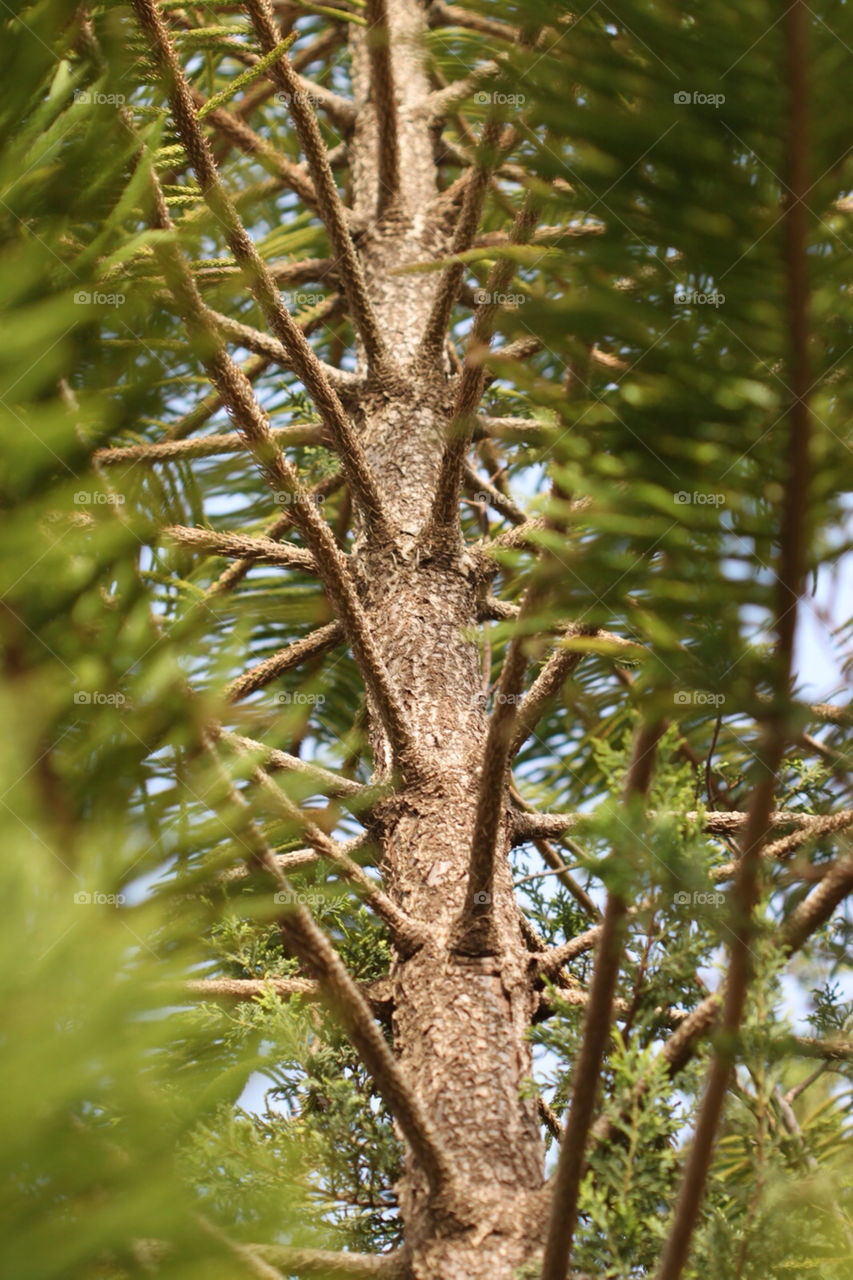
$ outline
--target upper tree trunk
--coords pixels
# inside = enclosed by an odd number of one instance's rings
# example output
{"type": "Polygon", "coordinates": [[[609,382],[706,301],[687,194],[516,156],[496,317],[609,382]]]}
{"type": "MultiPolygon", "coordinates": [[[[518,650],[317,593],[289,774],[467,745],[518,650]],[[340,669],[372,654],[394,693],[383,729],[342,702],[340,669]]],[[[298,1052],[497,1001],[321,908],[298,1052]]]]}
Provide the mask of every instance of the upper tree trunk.
{"type": "MultiPolygon", "coordinates": [[[[438,195],[432,138],[422,107],[431,87],[420,59],[426,22],[418,0],[387,0],[403,162],[401,201],[379,224],[374,221],[377,185],[376,126],[369,91],[368,63],[363,33],[353,35],[353,88],[360,110],[352,144],[355,212],[371,222],[358,247],[390,352],[404,374],[396,387],[367,393],[358,411],[360,431],[390,512],[402,532],[394,546],[370,549],[358,538],[352,556],[373,634],[405,708],[421,755],[428,763],[426,779],[387,805],[381,842],[389,894],[428,928],[429,942],[413,956],[395,955],[392,971],[395,1045],[399,1060],[459,1173],[469,1220],[464,1227],[430,1203],[425,1178],[410,1159],[398,1190],[415,1276],[420,1280],[509,1280],[539,1240],[544,1157],[535,1104],[519,1095],[532,1066],[527,1034],[534,1002],[507,857],[499,861],[495,889],[498,954],[464,959],[449,951],[450,928],[463,906],[485,729],[478,650],[473,638],[482,583],[476,559],[466,553],[450,564],[418,558],[413,539],[430,511],[454,389],[447,366],[417,370],[413,359],[432,304],[439,274],[393,275],[395,267],[448,252],[450,231],[426,214],[438,195]]],[[[377,773],[388,764],[386,743],[374,719],[372,733],[377,773]]]]}

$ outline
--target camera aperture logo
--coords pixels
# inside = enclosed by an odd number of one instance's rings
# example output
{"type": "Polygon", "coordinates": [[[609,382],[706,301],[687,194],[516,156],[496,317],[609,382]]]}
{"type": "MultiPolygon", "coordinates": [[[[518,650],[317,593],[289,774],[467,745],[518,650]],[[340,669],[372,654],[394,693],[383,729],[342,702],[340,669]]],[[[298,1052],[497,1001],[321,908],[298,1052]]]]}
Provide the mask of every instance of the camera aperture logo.
{"type": "Polygon", "coordinates": [[[74,692],[73,702],[78,705],[113,706],[118,708],[126,705],[127,699],[122,693],[106,693],[99,691],[92,692],[80,690],[74,692]]]}
{"type": "Polygon", "coordinates": [[[710,105],[716,107],[723,105],[726,100],[725,95],[720,93],[707,93],[699,91],[682,91],[674,92],[673,101],[675,105],[710,105]]]}
{"type": "Polygon", "coordinates": [[[686,289],[682,287],[676,287],[674,294],[674,303],[678,306],[713,306],[716,310],[725,303],[725,295],[715,290],[707,293],[699,291],[686,289]]]}
{"type": "Polygon", "coordinates": [[[698,690],[687,691],[682,690],[675,693],[673,698],[675,705],[689,705],[721,707],[725,702],[725,695],[706,691],[698,690]]]}
{"type": "Polygon", "coordinates": [[[513,293],[492,292],[483,289],[474,290],[474,300],[477,306],[494,305],[502,307],[513,308],[523,305],[526,300],[525,294],[513,293]]]}
{"type": "Polygon", "coordinates": [[[725,902],[725,894],[719,892],[705,891],[695,891],[691,893],[686,891],[679,891],[674,894],[673,902],[678,906],[689,906],[687,905],[721,907],[725,902]]]}
{"type": "Polygon", "coordinates": [[[126,300],[126,295],[118,293],[114,294],[103,293],[98,291],[91,292],[84,290],[77,290],[74,295],[73,300],[75,304],[80,305],[110,306],[115,307],[122,306],[126,300]]]}

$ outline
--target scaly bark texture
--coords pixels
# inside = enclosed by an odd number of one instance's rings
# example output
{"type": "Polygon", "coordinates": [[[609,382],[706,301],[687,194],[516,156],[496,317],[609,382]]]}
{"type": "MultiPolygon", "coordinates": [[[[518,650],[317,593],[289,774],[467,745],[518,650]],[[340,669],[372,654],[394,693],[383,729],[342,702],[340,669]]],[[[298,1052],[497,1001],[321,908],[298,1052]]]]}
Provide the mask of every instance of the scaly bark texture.
{"type": "MultiPolygon", "coordinates": [[[[458,1174],[463,1221],[431,1201],[422,1172],[410,1158],[399,1191],[414,1275],[420,1280],[508,1280],[534,1247],[545,1156],[534,1101],[520,1098],[521,1086],[533,1069],[526,1035],[534,1009],[534,995],[507,858],[509,834],[503,829],[493,903],[498,942],[495,954],[464,958],[451,951],[452,928],[464,905],[486,724],[477,644],[471,639],[485,582],[484,567],[455,539],[441,556],[426,558],[416,538],[431,510],[454,399],[454,383],[444,357],[432,366],[418,362],[418,349],[442,275],[394,274],[402,265],[443,256],[450,250],[454,230],[440,203],[427,105],[430,87],[422,59],[426,15],[416,0],[386,0],[403,164],[398,199],[380,220],[375,219],[379,178],[376,114],[371,103],[367,43],[360,30],[353,37],[354,90],[358,111],[353,139],[354,209],[369,227],[358,243],[365,275],[398,374],[392,388],[370,388],[358,408],[360,436],[398,532],[393,544],[374,549],[359,541],[352,557],[373,635],[404,706],[422,762],[422,774],[384,807],[381,820],[383,859],[388,891],[410,915],[427,926],[427,943],[412,955],[396,955],[392,971],[394,1047],[458,1174]]],[[[391,765],[381,730],[373,721],[374,750],[378,769],[391,765]]]]}

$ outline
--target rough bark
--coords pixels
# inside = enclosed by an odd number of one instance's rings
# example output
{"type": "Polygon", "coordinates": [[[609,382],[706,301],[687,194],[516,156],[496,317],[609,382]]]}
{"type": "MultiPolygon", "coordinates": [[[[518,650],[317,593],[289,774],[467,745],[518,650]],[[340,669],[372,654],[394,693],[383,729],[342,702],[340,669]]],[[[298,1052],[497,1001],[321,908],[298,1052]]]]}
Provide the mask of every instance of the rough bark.
{"type": "MultiPolygon", "coordinates": [[[[369,226],[359,245],[366,281],[398,372],[392,386],[370,386],[359,409],[359,431],[397,533],[393,546],[357,541],[351,559],[373,635],[409,721],[422,766],[421,774],[381,811],[381,845],[388,892],[410,916],[426,925],[428,943],[410,956],[397,955],[392,970],[394,1043],[398,1057],[460,1179],[454,1211],[430,1201],[422,1170],[409,1156],[399,1191],[413,1275],[419,1280],[508,1280],[537,1242],[544,1155],[535,1101],[520,1099],[520,1086],[533,1069],[526,1035],[536,1003],[506,855],[500,858],[495,883],[496,955],[462,958],[451,952],[451,929],[464,904],[486,723],[477,646],[469,637],[476,627],[484,581],[479,560],[456,545],[446,554],[425,560],[415,541],[431,510],[455,389],[448,366],[424,367],[415,360],[441,274],[394,274],[401,265],[448,253],[453,227],[430,213],[439,195],[426,102],[431,89],[419,53],[427,19],[417,0],[387,0],[402,164],[399,199],[376,221],[379,174],[377,126],[371,96],[367,48],[360,32],[353,37],[354,93],[359,108],[352,142],[355,216],[369,226]]],[[[374,717],[371,731],[378,773],[390,765],[387,743],[374,717]]],[[[506,823],[501,834],[503,855],[510,849],[506,823]]]]}

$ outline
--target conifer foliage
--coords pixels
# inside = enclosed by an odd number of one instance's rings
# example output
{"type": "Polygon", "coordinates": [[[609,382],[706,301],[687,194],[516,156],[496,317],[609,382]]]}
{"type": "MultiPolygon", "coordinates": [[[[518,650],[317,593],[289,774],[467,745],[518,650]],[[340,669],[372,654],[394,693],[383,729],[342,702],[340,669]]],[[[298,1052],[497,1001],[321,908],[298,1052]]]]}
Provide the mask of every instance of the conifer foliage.
{"type": "Polygon", "coordinates": [[[853,46],[850,4],[635,0],[568,9],[549,0],[131,0],[127,3],[15,2],[0,8],[0,255],[4,548],[0,594],[3,930],[0,934],[2,1271],[17,1280],[381,1277],[391,1280],[781,1280],[793,1274],[845,1280],[853,1253],[851,1132],[853,818],[849,622],[841,595],[850,545],[853,166],[844,110],[853,46]],[[807,638],[819,633],[837,690],[817,704],[807,638]]]}

